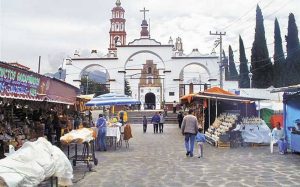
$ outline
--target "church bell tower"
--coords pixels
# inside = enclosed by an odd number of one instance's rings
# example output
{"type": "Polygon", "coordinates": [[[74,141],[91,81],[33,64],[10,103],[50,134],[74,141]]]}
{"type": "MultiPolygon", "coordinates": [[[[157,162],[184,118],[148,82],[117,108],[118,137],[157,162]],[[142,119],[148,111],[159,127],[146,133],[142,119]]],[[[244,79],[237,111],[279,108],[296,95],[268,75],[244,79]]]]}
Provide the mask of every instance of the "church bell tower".
{"type": "Polygon", "coordinates": [[[126,43],[126,36],[125,25],[126,19],[125,21],[124,16],[125,10],[121,7],[121,3],[120,0],[117,0],[115,4],[117,5],[112,9],[112,17],[110,20],[111,23],[111,27],[109,32],[110,36],[110,44],[108,49],[110,54],[114,54],[116,56],[117,49],[116,46],[121,45],[125,45],[126,43]]]}

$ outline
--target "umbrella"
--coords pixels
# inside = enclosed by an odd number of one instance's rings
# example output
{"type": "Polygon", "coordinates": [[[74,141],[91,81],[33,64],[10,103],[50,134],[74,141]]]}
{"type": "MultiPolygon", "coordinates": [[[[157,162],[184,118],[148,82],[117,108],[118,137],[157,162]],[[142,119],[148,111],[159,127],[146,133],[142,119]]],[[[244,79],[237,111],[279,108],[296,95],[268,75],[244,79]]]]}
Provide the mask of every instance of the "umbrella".
{"type": "Polygon", "coordinates": [[[114,93],[107,93],[109,94],[104,94],[96,97],[92,99],[84,105],[89,106],[100,106],[117,105],[137,105],[142,103],[138,100],[133,98],[126,95],[114,93]]]}

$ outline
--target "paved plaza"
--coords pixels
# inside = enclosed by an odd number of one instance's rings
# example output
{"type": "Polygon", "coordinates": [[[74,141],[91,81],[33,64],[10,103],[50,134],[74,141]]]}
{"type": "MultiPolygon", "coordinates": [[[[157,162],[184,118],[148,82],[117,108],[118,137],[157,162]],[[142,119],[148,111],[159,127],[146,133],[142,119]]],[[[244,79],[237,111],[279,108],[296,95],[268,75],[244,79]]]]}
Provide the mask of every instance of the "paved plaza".
{"type": "Polygon", "coordinates": [[[130,146],[127,150],[124,145],[116,150],[111,148],[106,152],[96,152],[96,156],[100,163],[89,172],[85,165],[78,163],[74,170],[74,186],[77,187],[87,186],[92,187],[153,187],[161,187],[168,186],[172,187],[191,186],[203,187],[210,186],[226,186],[230,187],[249,186],[267,186],[271,187],[282,186],[300,186],[300,155],[296,154],[279,155],[276,148],[274,154],[270,154],[269,146],[257,147],[223,148],[216,148],[208,144],[204,145],[204,158],[197,158],[196,151],[194,157],[186,157],[183,141],[183,137],[177,125],[173,124],[166,124],[163,134],[153,134],[153,129],[152,125],[148,125],[148,129],[146,134],[142,134],[142,125],[132,125],[132,129],[133,137],[130,141],[130,146]]]}

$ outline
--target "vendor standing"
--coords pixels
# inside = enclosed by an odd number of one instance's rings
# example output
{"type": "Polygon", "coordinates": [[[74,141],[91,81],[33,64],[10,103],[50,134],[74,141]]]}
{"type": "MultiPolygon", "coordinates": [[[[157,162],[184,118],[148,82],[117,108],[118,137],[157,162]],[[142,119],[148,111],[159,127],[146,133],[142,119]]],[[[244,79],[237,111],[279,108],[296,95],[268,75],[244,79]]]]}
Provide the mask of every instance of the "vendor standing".
{"type": "Polygon", "coordinates": [[[119,122],[122,123],[122,126],[126,123],[128,119],[127,114],[128,113],[124,110],[120,110],[122,111],[119,111],[118,115],[119,119],[119,122]]]}
{"type": "Polygon", "coordinates": [[[102,148],[105,152],[106,150],[106,133],[107,129],[106,129],[107,127],[105,117],[104,119],[103,114],[99,114],[99,117],[97,121],[96,126],[98,129],[98,151],[101,151],[102,148]]]}

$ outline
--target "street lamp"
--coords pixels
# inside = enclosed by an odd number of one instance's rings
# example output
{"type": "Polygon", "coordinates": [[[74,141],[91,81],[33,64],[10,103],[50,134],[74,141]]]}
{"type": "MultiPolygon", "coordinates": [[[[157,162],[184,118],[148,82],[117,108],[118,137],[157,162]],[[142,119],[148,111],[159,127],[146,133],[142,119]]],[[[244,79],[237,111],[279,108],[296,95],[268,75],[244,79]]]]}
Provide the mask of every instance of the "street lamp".
{"type": "Polygon", "coordinates": [[[59,67],[58,72],[59,70],[59,78],[61,81],[62,77],[62,73],[63,71],[62,67],[59,67]]]}
{"type": "Polygon", "coordinates": [[[87,71],[84,75],[86,78],[86,96],[88,93],[88,83],[89,75],[87,71]]]}
{"type": "Polygon", "coordinates": [[[248,75],[249,76],[250,84],[250,88],[252,88],[252,77],[253,75],[250,71],[248,75]]]}

